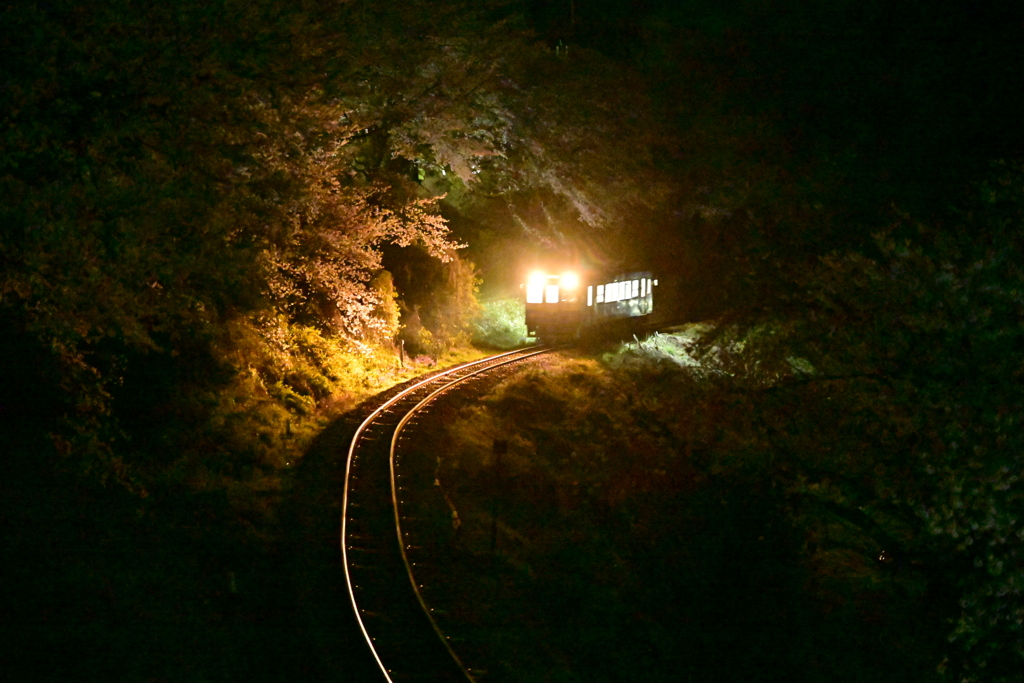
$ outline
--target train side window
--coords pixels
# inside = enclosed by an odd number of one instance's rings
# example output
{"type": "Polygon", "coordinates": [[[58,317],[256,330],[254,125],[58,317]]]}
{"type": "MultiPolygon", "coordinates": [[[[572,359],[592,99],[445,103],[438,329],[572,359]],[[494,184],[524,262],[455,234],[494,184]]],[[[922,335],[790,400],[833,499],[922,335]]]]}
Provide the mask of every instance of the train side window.
{"type": "Polygon", "coordinates": [[[632,280],[631,287],[632,292],[631,293],[631,298],[636,298],[640,295],[639,292],[639,280],[632,280]]]}
{"type": "Polygon", "coordinates": [[[593,305],[593,286],[588,286],[587,291],[587,306],[589,307],[593,305]]]}
{"type": "Polygon", "coordinates": [[[605,300],[605,285],[597,285],[596,303],[603,303],[605,300]]]}
{"type": "Polygon", "coordinates": [[[559,286],[550,284],[545,287],[545,303],[559,303],[559,286]]]}
{"type": "Polygon", "coordinates": [[[647,282],[646,278],[644,278],[640,280],[640,296],[642,297],[646,296],[646,286],[647,282]]]}

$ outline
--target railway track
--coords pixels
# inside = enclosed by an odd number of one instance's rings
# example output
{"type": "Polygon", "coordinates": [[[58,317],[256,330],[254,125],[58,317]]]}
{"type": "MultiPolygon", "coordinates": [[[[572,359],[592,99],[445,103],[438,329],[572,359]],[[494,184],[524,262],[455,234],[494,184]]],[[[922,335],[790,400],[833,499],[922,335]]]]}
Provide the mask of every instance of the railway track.
{"type": "Polygon", "coordinates": [[[436,398],[461,383],[500,367],[511,365],[550,351],[550,347],[532,347],[451,368],[406,387],[377,408],[358,426],[350,444],[346,465],[341,525],[341,547],[348,594],[360,629],[386,682],[393,683],[408,681],[474,681],[474,675],[462,663],[429,611],[408,552],[411,547],[403,530],[402,489],[396,471],[397,448],[404,428],[436,398]]]}

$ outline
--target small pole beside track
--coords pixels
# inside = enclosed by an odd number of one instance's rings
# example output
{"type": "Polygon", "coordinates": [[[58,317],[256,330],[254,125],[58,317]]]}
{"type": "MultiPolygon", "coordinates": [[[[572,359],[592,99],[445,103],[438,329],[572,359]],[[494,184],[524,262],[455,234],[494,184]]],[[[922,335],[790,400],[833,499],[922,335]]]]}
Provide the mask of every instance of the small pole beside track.
{"type": "Polygon", "coordinates": [[[496,551],[497,539],[498,501],[499,496],[502,460],[502,456],[507,454],[508,446],[508,441],[503,439],[494,440],[493,449],[493,464],[492,462],[494,484],[492,494],[492,507],[491,554],[494,555],[496,551]]]}

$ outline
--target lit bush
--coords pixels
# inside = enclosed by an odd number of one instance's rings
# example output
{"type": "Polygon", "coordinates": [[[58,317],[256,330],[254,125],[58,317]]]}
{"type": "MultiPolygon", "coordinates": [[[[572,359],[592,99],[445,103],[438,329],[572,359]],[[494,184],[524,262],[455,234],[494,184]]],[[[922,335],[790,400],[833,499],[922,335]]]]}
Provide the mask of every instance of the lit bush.
{"type": "Polygon", "coordinates": [[[527,330],[525,322],[525,307],[522,301],[515,299],[501,299],[484,302],[481,306],[480,315],[474,320],[472,334],[473,343],[484,346],[502,349],[511,348],[521,345],[527,337],[527,330]]]}

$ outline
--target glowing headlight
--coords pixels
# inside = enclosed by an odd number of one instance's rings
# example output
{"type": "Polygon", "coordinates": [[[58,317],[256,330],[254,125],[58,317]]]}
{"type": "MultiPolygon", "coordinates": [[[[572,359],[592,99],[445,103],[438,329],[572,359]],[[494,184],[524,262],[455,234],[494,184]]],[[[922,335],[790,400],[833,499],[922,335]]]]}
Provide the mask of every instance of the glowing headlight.
{"type": "Polygon", "coordinates": [[[561,274],[559,281],[560,286],[565,290],[575,290],[579,285],[579,277],[577,273],[570,271],[568,271],[561,274]]]}
{"type": "Polygon", "coordinates": [[[547,284],[548,277],[546,273],[538,270],[539,271],[532,271],[528,276],[527,283],[531,286],[543,286],[547,284]]]}

